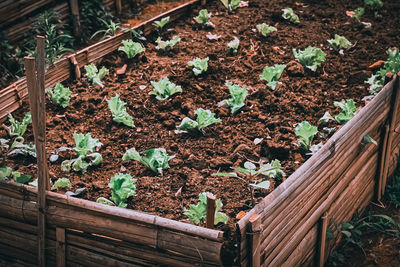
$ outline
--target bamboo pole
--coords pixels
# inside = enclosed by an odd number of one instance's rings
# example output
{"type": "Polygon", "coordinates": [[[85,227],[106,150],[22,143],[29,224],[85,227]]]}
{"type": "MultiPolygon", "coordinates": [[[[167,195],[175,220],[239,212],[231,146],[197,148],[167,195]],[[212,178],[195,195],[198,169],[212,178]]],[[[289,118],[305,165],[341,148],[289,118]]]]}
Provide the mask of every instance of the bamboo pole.
{"type": "Polygon", "coordinates": [[[319,252],[319,267],[323,267],[325,262],[325,255],[326,241],[327,229],[328,223],[328,219],[327,212],[325,212],[321,218],[321,223],[320,240],[319,245],[320,243],[319,252]]]}
{"type": "Polygon", "coordinates": [[[80,37],[81,29],[80,19],[79,12],[79,7],[78,0],[69,0],[70,9],[72,14],[74,36],[79,38],[80,37]]]}
{"type": "Polygon", "coordinates": [[[206,214],[206,227],[210,229],[213,229],[214,227],[214,222],[216,207],[216,197],[212,194],[207,194],[206,214]]]}
{"type": "Polygon", "coordinates": [[[56,253],[57,263],[57,267],[65,267],[66,265],[66,247],[65,232],[65,228],[56,227],[56,253]]]}
{"type": "Polygon", "coordinates": [[[77,61],[74,55],[71,55],[69,58],[72,65],[75,78],[76,79],[80,79],[81,77],[81,73],[78,62],[77,61]]]}
{"type": "Polygon", "coordinates": [[[390,124],[386,123],[384,129],[383,140],[381,143],[381,145],[379,153],[378,180],[377,184],[378,186],[376,192],[376,200],[381,202],[382,194],[383,179],[385,164],[385,160],[386,152],[388,148],[387,144],[389,132],[389,125],[390,124]]]}
{"type": "Polygon", "coordinates": [[[250,234],[252,258],[251,259],[252,267],[259,267],[260,265],[260,244],[261,224],[261,216],[257,214],[253,214],[249,221],[250,223],[250,234]]]}
{"type": "Polygon", "coordinates": [[[115,0],[116,9],[117,15],[121,15],[122,13],[122,1],[120,0],[115,0]]]}

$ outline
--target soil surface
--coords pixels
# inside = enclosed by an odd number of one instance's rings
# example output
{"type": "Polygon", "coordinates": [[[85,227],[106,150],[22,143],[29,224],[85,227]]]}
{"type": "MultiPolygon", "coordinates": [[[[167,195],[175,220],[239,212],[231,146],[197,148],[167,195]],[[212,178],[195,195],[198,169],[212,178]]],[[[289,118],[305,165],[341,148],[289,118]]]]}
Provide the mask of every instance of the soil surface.
{"type": "MultiPolygon", "coordinates": [[[[239,211],[252,209],[248,182],[236,178],[212,177],[211,174],[220,171],[230,171],[232,166],[242,166],[245,161],[280,160],[287,178],[308,158],[299,150],[294,130],[296,123],[306,120],[315,125],[327,110],[333,115],[339,114],[339,109],[334,107],[333,102],[353,98],[359,108],[365,104],[361,99],[368,94],[368,86],[363,82],[373,73],[365,69],[377,60],[386,60],[386,49],[400,44],[399,20],[383,18],[397,18],[400,8],[400,2],[386,1],[378,16],[374,16],[374,11],[367,8],[361,20],[373,24],[369,29],[346,15],[346,11],[353,10],[362,5],[362,1],[279,1],[253,0],[230,15],[219,1],[211,1],[206,5],[215,28],[201,28],[192,20],[201,8],[197,7],[184,19],[168,25],[162,35],[164,40],[178,34],[182,40],[173,50],[166,54],[158,54],[154,43],[157,34],[150,36],[145,44],[146,52],[135,61],[128,61],[122,52],[116,52],[97,62],[97,67],[106,66],[111,71],[104,81],[105,87],[92,86],[85,78],[75,81],[71,80],[64,82],[73,92],[71,103],[65,110],[48,103],[47,108],[47,150],[49,155],[64,146],[74,147],[72,132],[85,133],[90,132],[104,144],[99,151],[103,157],[102,165],[88,170],[86,174],[61,172],[61,161],[77,157],[71,153],[61,153],[57,163],[49,163],[50,177],[54,180],[61,177],[69,177],[73,186],[72,191],[84,186],[86,190],[83,197],[94,201],[99,197],[111,198],[111,191],[107,185],[113,175],[119,172],[129,173],[137,179],[137,195],[128,200],[129,208],[189,223],[183,212],[192,203],[197,203],[199,193],[206,191],[214,193],[224,204],[223,211],[230,217],[228,225],[232,226],[239,211]],[[121,158],[125,151],[134,146],[140,153],[150,148],[164,147],[169,155],[175,155],[163,176],[156,175],[138,162],[132,161],[124,163],[121,158]],[[198,108],[211,109],[222,122],[206,128],[204,133],[174,134],[175,128],[185,116],[195,119],[194,111],[198,108]],[[307,70],[294,61],[292,48],[303,49],[310,45],[321,48],[326,54],[326,60],[315,73],[307,70]],[[218,102],[230,97],[228,89],[224,84],[227,79],[250,89],[246,104],[237,114],[231,115],[229,107],[218,107],[218,102]],[[118,93],[127,104],[128,113],[133,116],[136,128],[130,128],[113,122],[106,100],[118,93]],[[182,86],[183,92],[162,102],[147,94],[153,89],[149,81],[157,81],[165,77],[182,86]],[[259,77],[263,68],[276,64],[289,64],[280,79],[281,83],[273,92],[259,77]],[[333,38],[335,34],[343,35],[355,45],[342,55],[330,49],[327,40],[333,38]],[[209,56],[209,70],[203,75],[196,77],[186,63],[196,57],[203,58],[209,56]],[[297,25],[286,22],[281,16],[282,8],[292,7],[299,16],[301,24],[297,25]],[[279,30],[266,39],[255,31],[255,26],[264,22],[274,26],[279,30]],[[240,47],[236,55],[229,55],[227,45],[235,36],[240,39],[240,47]],[[117,75],[115,70],[128,62],[125,75],[117,75]],[[222,36],[216,41],[210,41],[206,36],[208,32],[222,36]],[[256,138],[263,138],[260,144],[253,143],[256,138]]],[[[35,159],[18,158],[7,159],[7,165],[28,174],[36,174],[35,159]]],[[[14,114],[19,120],[28,109],[26,105],[14,114]]],[[[34,141],[30,126],[25,139],[34,141]]],[[[269,192],[256,193],[257,202],[269,192]]],[[[271,192],[278,184],[271,180],[271,192]]],[[[317,137],[314,144],[327,140],[317,137]]],[[[0,137],[7,137],[4,130],[0,137]]],[[[339,126],[332,122],[330,126],[339,126]]]]}

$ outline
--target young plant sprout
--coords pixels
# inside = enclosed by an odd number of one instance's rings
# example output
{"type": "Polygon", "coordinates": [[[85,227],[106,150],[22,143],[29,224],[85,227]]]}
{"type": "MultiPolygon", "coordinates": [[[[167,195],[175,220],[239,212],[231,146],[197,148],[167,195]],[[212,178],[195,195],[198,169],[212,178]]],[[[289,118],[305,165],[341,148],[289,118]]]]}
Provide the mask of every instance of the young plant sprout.
{"type": "Polygon", "coordinates": [[[251,162],[246,161],[243,168],[239,167],[233,168],[234,172],[225,172],[213,173],[212,176],[220,176],[233,177],[238,178],[248,183],[248,181],[253,181],[249,185],[251,195],[251,199],[254,206],[254,189],[264,189],[266,190],[270,188],[270,181],[267,179],[273,179],[279,182],[282,181],[284,174],[282,167],[279,160],[274,160],[269,163],[260,163],[258,171],[255,164],[251,162]]]}
{"type": "Polygon", "coordinates": [[[85,65],[86,75],[85,75],[92,84],[92,85],[96,84],[102,87],[104,87],[103,83],[101,81],[105,76],[109,74],[109,70],[103,66],[99,71],[96,66],[93,64],[89,64],[91,65],[85,65]]]}
{"type": "Polygon", "coordinates": [[[170,168],[168,161],[176,156],[170,156],[167,154],[165,149],[161,148],[152,148],[143,152],[142,156],[137,152],[135,148],[133,148],[126,151],[122,158],[124,161],[133,160],[138,161],[153,171],[162,175],[164,169],[170,168]]]}
{"type": "Polygon", "coordinates": [[[327,40],[330,45],[334,50],[347,49],[351,48],[352,44],[352,43],[347,40],[344,36],[342,36],[335,34],[335,35],[334,39],[327,40]]]}
{"type": "Polygon", "coordinates": [[[164,41],[160,38],[162,37],[158,37],[156,41],[157,44],[156,49],[159,50],[168,51],[170,50],[181,40],[179,36],[177,35],[176,35],[170,40],[164,41]]]}
{"type": "Polygon", "coordinates": [[[153,24],[153,27],[154,25],[157,29],[162,30],[165,25],[169,22],[170,18],[169,16],[163,18],[159,21],[155,21],[153,24]]]}
{"type": "Polygon", "coordinates": [[[208,13],[207,9],[202,9],[201,11],[200,9],[198,16],[193,19],[198,23],[204,26],[213,27],[214,27],[214,24],[209,20],[211,16],[211,13],[208,13]]]}
{"type": "Polygon", "coordinates": [[[9,180],[13,179],[15,182],[19,183],[24,184],[29,181],[32,177],[33,176],[28,175],[24,175],[17,171],[13,171],[13,169],[9,167],[5,166],[7,167],[1,167],[0,170],[0,181],[9,180]]]}
{"type": "Polygon", "coordinates": [[[287,9],[282,9],[283,12],[282,17],[287,20],[291,22],[296,24],[300,23],[299,18],[294,12],[292,8],[285,8],[287,9]]]}
{"type": "Polygon", "coordinates": [[[129,59],[133,58],[137,55],[145,51],[145,48],[141,45],[143,44],[136,42],[131,41],[133,40],[123,40],[122,42],[123,46],[121,46],[117,49],[120,51],[121,51],[125,52],[128,58],[129,59]]]}
{"type": "Polygon", "coordinates": [[[111,20],[107,21],[100,18],[97,18],[104,24],[105,28],[106,29],[99,30],[92,35],[91,39],[95,37],[98,34],[103,34],[102,40],[108,37],[114,36],[121,27],[120,28],[120,23],[115,23],[115,22],[111,20]]]}
{"type": "Polygon", "coordinates": [[[227,45],[229,49],[229,51],[232,55],[233,54],[237,53],[239,47],[240,41],[237,37],[234,37],[234,40],[230,41],[227,45]]]}
{"type": "Polygon", "coordinates": [[[355,13],[351,16],[354,18],[359,22],[360,22],[360,20],[361,16],[365,13],[365,9],[361,7],[358,8],[353,11],[355,13]]]}
{"type": "Polygon", "coordinates": [[[64,87],[61,83],[57,83],[55,87],[53,89],[51,88],[45,91],[51,100],[53,104],[60,106],[63,108],[65,108],[69,106],[71,93],[70,89],[68,87],[64,87]]]}
{"type": "Polygon", "coordinates": [[[321,49],[310,46],[308,46],[305,50],[301,50],[297,51],[296,49],[293,49],[293,53],[297,61],[299,61],[302,65],[311,70],[315,72],[322,62],[324,62],[326,58],[326,55],[321,49]]]}
{"type": "Polygon", "coordinates": [[[188,66],[192,66],[193,67],[193,71],[195,75],[196,76],[197,76],[207,71],[208,67],[208,62],[209,58],[207,57],[203,59],[197,58],[193,59],[193,60],[188,62],[188,66]]]}
{"type": "Polygon", "coordinates": [[[334,102],[334,106],[336,107],[340,107],[341,109],[341,113],[340,111],[339,115],[335,116],[335,120],[340,124],[345,124],[353,118],[358,110],[355,105],[355,103],[353,99],[349,99],[347,100],[343,100],[339,102],[334,102]]]}
{"type": "MultiPolygon", "coordinates": [[[[190,203],[189,209],[185,209],[184,211],[184,215],[186,215],[190,221],[198,225],[198,224],[206,219],[207,205],[207,195],[211,193],[208,192],[204,192],[199,194],[199,201],[197,205],[191,204],[190,203]]],[[[222,207],[223,205],[221,200],[217,198],[216,203],[216,207],[214,219],[214,225],[216,225],[220,223],[226,224],[228,221],[228,217],[226,214],[219,211],[222,207]]]]}
{"type": "Polygon", "coordinates": [[[179,126],[177,126],[177,133],[184,132],[188,132],[186,131],[196,129],[203,132],[204,132],[204,128],[211,125],[215,123],[220,123],[222,119],[216,118],[215,117],[215,113],[213,113],[209,110],[205,110],[201,108],[199,108],[195,111],[196,117],[197,115],[196,121],[193,120],[187,117],[184,118],[179,126]]]}
{"type": "Polygon", "coordinates": [[[275,90],[277,84],[279,84],[279,80],[284,69],[285,69],[286,65],[281,64],[277,64],[275,65],[270,67],[266,66],[263,70],[263,73],[259,76],[261,80],[263,80],[267,81],[267,85],[273,90],[275,90]]]}
{"type": "Polygon", "coordinates": [[[61,170],[65,172],[69,172],[72,170],[78,172],[85,173],[90,166],[95,166],[99,165],[102,161],[102,157],[100,153],[94,152],[103,144],[97,139],[91,137],[91,132],[84,135],[82,133],[78,134],[74,131],[73,137],[76,145],[71,150],[77,153],[78,157],[70,160],[66,160],[61,163],[61,170]],[[88,162],[86,161],[88,157],[93,158],[88,162]]]}
{"type": "Polygon", "coordinates": [[[313,139],[318,132],[318,130],[316,126],[312,126],[309,122],[305,121],[299,123],[295,129],[295,133],[298,138],[299,138],[299,147],[305,150],[309,150],[313,139]]]}
{"type": "Polygon", "coordinates": [[[52,185],[51,190],[55,190],[59,188],[70,188],[72,186],[70,180],[67,178],[60,178],[52,185]]]}
{"type": "Polygon", "coordinates": [[[127,206],[127,199],[132,196],[136,196],[136,188],[135,184],[137,179],[132,178],[131,174],[118,173],[112,177],[108,186],[112,191],[112,201],[102,197],[98,198],[96,202],[108,205],[114,206],[114,205],[119,207],[126,208],[127,206]]]}
{"type": "Polygon", "coordinates": [[[21,122],[17,120],[11,114],[8,114],[8,118],[11,125],[9,127],[5,126],[6,129],[8,133],[11,137],[22,137],[25,133],[27,129],[27,126],[32,123],[32,117],[30,112],[27,112],[21,122]]]}
{"type": "Polygon", "coordinates": [[[227,80],[225,84],[229,89],[229,93],[230,91],[231,98],[223,100],[220,105],[226,105],[231,107],[231,113],[233,114],[240,110],[245,104],[245,100],[248,94],[248,91],[246,87],[242,87],[237,84],[233,84],[232,82],[228,81],[227,80]]]}
{"type": "Polygon", "coordinates": [[[229,0],[221,0],[221,1],[226,8],[230,11],[234,11],[235,10],[239,7],[240,7],[241,0],[231,0],[229,3],[229,0]]]}
{"type": "Polygon", "coordinates": [[[277,31],[277,28],[276,28],[265,23],[263,23],[256,25],[257,32],[258,31],[262,36],[266,37],[270,35],[273,32],[277,31]]]}
{"type": "Polygon", "coordinates": [[[374,9],[378,9],[383,7],[383,2],[380,0],[364,0],[364,2],[365,4],[370,6],[374,9]]]}
{"type": "Polygon", "coordinates": [[[124,124],[127,126],[131,127],[135,127],[132,116],[130,116],[127,112],[125,107],[126,103],[120,99],[119,95],[117,93],[116,95],[107,101],[108,102],[108,106],[112,114],[113,120],[115,122],[124,124]]]}
{"type": "Polygon", "coordinates": [[[153,90],[148,94],[153,95],[155,95],[157,100],[164,100],[177,93],[182,92],[182,90],[181,86],[178,86],[170,81],[166,76],[165,78],[157,82],[153,81],[151,81],[151,85],[153,86],[153,90]]]}

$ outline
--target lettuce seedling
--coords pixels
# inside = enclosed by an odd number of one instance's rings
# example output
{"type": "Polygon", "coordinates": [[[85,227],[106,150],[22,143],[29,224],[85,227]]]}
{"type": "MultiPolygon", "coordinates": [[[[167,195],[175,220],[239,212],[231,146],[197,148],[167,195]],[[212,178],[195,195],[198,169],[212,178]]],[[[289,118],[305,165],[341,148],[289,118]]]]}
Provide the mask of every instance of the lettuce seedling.
{"type": "Polygon", "coordinates": [[[154,21],[153,26],[154,26],[160,30],[169,22],[170,18],[169,16],[163,18],[159,21],[154,21]]]}
{"type": "Polygon", "coordinates": [[[126,103],[120,99],[118,94],[117,94],[109,100],[108,101],[108,106],[112,114],[113,120],[114,121],[118,123],[122,123],[130,127],[135,127],[132,116],[131,116],[127,113],[126,106],[125,108],[126,103]]]}
{"type": "Polygon", "coordinates": [[[59,178],[53,185],[51,188],[51,190],[55,190],[59,188],[70,188],[72,186],[70,180],[67,178],[59,178]]]}
{"type": "Polygon", "coordinates": [[[326,58],[326,55],[321,49],[310,46],[308,46],[305,50],[301,50],[297,51],[296,49],[293,49],[293,53],[296,59],[297,60],[304,66],[315,72],[322,62],[324,62],[326,58]]]}
{"type": "Polygon", "coordinates": [[[232,82],[228,81],[227,80],[225,84],[229,89],[229,93],[230,91],[231,98],[222,101],[222,104],[227,105],[231,107],[231,114],[235,113],[241,109],[245,104],[245,100],[248,94],[248,91],[246,87],[241,87],[237,84],[233,84],[232,82]]]}
{"type": "Polygon", "coordinates": [[[351,48],[352,44],[352,43],[347,40],[344,36],[341,36],[337,34],[336,33],[334,39],[332,39],[328,40],[328,42],[333,49],[336,50],[343,49],[347,49],[351,48]]]}
{"type": "Polygon", "coordinates": [[[16,137],[13,143],[10,148],[11,150],[12,151],[7,154],[10,155],[17,155],[30,156],[36,158],[37,156],[36,152],[36,148],[34,144],[30,143],[31,144],[25,144],[24,142],[24,138],[20,136],[19,136],[17,137],[16,137]]]}
{"type": "Polygon", "coordinates": [[[388,72],[394,73],[395,74],[399,72],[400,72],[400,53],[399,49],[395,48],[397,49],[389,49],[387,50],[388,58],[385,62],[383,68],[378,71],[377,74],[383,78],[388,72]]]}
{"type": "Polygon", "coordinates": [[[256,28],[259,33],[263,36],[266,37],[272,33],[273,32],[277,31],[277,28],[276,28],[265,23],[260,24],[256,25],[256,28]]]}
{"type": "Polygon", "coordinates": [[[57,83],[54,89],[49,88],[46,92],[50,99],[51,99],[52,103],[60,106],[64,108],[68,107],[69,106],[71,93],[70,89],[68,87],[64,87],[61,83],[57,83]]]}
{"type": "Polygon", "coordinates": [[[233,54],[237,53],[239,47],[240,41],[237,37],[234,37],[234,40],[230,41],[227,45],[229,49],[229,52],[233,54]]]}
{"type": "Polygon", "coordinates": [[[121,46],[117,49],[120,51],[124,51],[128,58],[129,59],[133,58],[137,55],[145,51],[145,48],[141,45],[143,44],[136,42],[131,41],[133,40],[123,40],[122,42],[123,46],[121,46]]]}
{"type": "Polygon", "coordinates": [[[213,113],[209,110],[205,110],[201,108],[199,108],[194,112],[197,116],[196,121],[193,120],[187,117],[184,118],[179,126],[177,126],[178,133],[181,132],[186,132],[187,130],[191,130],[196,129],[201,131],[204,132],[204,128],[211,125],[215,123],[220,123],[222,119],[216,118],[215,117],[215,113],[213,113]]]}
{"type": "Polygon", "coordinates": [[[129,174],[128,174],[119,173],[114,175],[111,179],[110,184],[109,182],[108,187],[112,189],[112,199],[116,206],[125,208],[127,207],[127,203],[126,203],[128,198],[136,195],[136,188],[135,184],[137,180],[138,179],[133,179],[131,175],[129,174]]]}
{"type": "Polygon", "coordinates": [[[13,171],[12,168],[8,167],[2,167],[4,168],[0,168],[0,181],[3,180],[13,179],[15,182],[19,183],[24,184],[29,181],[32,177],[33,176],[28,175],[24,175],[17,171],[13,171]]]}
{"type": "Polygon", "coordinates": [[[179,36],[177,35],[175,35],[171,40],[163,41],[162,41],[161,37],[158,37],[156,41],[157,44],[156,49],[159,50],[169,51],[170,50],[181,40],[179,36]]]}
{"type": "Polygon", "coordinates": [[[101,81],[105,76],[109,74],[109,70],[103,66],[99,71],[96,66],[93,64],[89,64],[91,65],[85,65],[86,75],[89,81],[91,81],[92,85],[97,84],[102,87],[104,87],[103,83],[101,81]]]}
{"type": "Polygon", "coordinates": [[[364,82],[370,85],[369,89],[369,93],[372,95],[375,95],[381,91],[384,85],[384,78],[377,74],[373,75],[366,81],[364,82]]]}
{"type": "Polygon", "coordinates": [[[193,71],[195,75],[196,76],[197,76],[207,71],[208,67],[208,62],[209,58],[207,57],[203,59],[197,58],[193,59],[193,60],[188,62],[188,66],[193,66],[193,71]]]}
{"type": "Polygon", "coordinates": [[[214,27],[214,24],[209,20],[211,16],[211,13],[208,13],[207,9],[202,9],[201,11],[200,9],[198,16],[193,19],[198,23],[204,26],[214,27]]]}
{"type": "Polygon", "coordinates": [[[322,124],[327,123],[331,120],[335,120],[328,111],[324,113],[323,118],[322,116],[319,120],[319,124],[322,124]]]}
{"type": "Polygon", "coordinates": [[[95,166],[99,165],[102,161],[102,157],[100,153],[95,152],[97,148],[99,148],[102,144],[98,139],[92,138],[90,133],[83,135],[82,133],[78,134],[74,131],[73,137],[76,145],[72,150],[76,152],[78,156],[78,158],[63,161],[61,164],[61,170],[65,172],[69,172],[72,170],[77,172],[86,173],[88,166],[95,166]],[[91,157],[93,159],[88,162],[86,160],[87,157],[91,157]]]}
{"type": "Polygon", "coordinates": [[[309,122],[306,121],[302,121],[304,122],[299,123],[295,129],[295,133],[296,135],[299,139],[299,144],[300,148],[302,148],[306,150],[310,150],[311,143],[314,138],[314,137],[318,132],[318,130],[316,126],[312,126],[309,122]]]}
{"type": "Polygon", "coordinates": [[[153,81],[151,81],[151,85],[153,86],[153,90],[148,93],[151,95],[155,95],[157,100],[164,100],[177,93],[182,92],[182,90],[181,86],[178,86],[170,81],[166,76],[165,78],[157,82],[153,81]]]}
{"type": "Polygon", "coordinates": [[[355,103],[353,99],[349,99],[347,100],[343,100],[340,102],[336,102],[335,100],[334,105],[336,107],[340,107],[341,109],[341,113],[340,111],[339,115],[335,116],[335,120],[340,124],[344,124],[351,120],[355,115],[355,114],[358,110],[355,105],[355,103]]]}
{"type": "Polygon", "coordinates": [[[358,8],[354,10],[354,14],[351,16],[354,18],[358,21],[360,22],[360,20],[361,16],[365,13],[365,9],[361,7],[358,8]]]}
{"type": "Polygon", "coordinates": [[[267,81],[267,85],[273,90],[275,90],[276,86],[279,82],[279,80],[284,69],[285,69],[286,65],[281,64],[277,64],[275,65],[270,67],[266,66],[263,70],[263,73],[259,76],[261,80],[263,80],[267,81]]]}
{"type": "Polygon", "coordinates": [[[138,161],[153,171],[162,175],[164,169],[170,168],[168,161],[176,156],[169,156],[164,148],[152,148],[143,152],[143,157],[137,152],[135,148],[133,148],[126,151],[122,158],[124,161],[133,160],[138,161]]]}
{"type": "Polygon", "coordinates": [[[296,24],[300,23],[299,18],[294,12],[292,8],[285,8],[287,9],[282,9],[283,12],[282,17],[287,20],[291,22],[296,24]]]}
{"type": "Polygon", "coordinates": [[[11,137],[21,137],[25,134],[27,127],[31,122],[32,124],[32,117],[30,112],[27,112],[21,122],[16,120],[11,114],[12,113],[8,114],[8,118],[11,125],[8,128],[6,125],[6,129],[8,133],[11,137]]]}
{"type": "MultiPolygon", "coordinates": [[[[186,215],[187,216],[189,220],[197,225],[204,221],[206,219],[207,205],[207,195],[211,193],[208,192],[204,192],[199,194],[199,201],[197,205],[191,204],[190,203],[190,208],[184,210],[184,215],[186,215]]],[[[216,203],[216,208],[214,218],[214,225],[216,225],[220,223],[222,223],[226,224],[228,221],[228,217],[226,214],[219,211],[221,209],[223,205],[221,200],[217,198],[216,203]]]]}
{"type": "Polygon", "coordinates": [[[383,7],[383,2],[380,0],[364,0],[364,2],[365,4],[370,6],[375,9],[378,9],[383,7]]]}

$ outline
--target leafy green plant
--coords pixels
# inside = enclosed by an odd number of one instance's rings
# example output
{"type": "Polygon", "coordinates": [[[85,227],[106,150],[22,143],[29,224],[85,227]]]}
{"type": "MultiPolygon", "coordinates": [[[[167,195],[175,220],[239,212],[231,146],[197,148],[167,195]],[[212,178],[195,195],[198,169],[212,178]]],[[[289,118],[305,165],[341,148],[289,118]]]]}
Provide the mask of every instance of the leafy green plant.
{"type": "Polygon", "coordinates": [[[209,110],[205,110],[201,108],[199,108],[195,111],[196,117],[197,115],[196,121],[193,120],[187,117],[186,117],[182,120],[180,125],[178,126],[177,127],[178,132],[187,132],[185,131],[196,129],[201,131],[204,132],[204,128],[211,125],[215,123],[220,123],[222,119],[216,118],[215,117],[215,113],[214,113],[209,110]]]}
{"type": "Polygon", "coordinates": [[[168,161],[175,157],[173,156],[169,156],[164,148],[152,148],[143,152],[142,156],[137,152],[135,148],[133,148],[126,151],[122,158],[124,161],[133,160],[138,161],[153,171],[162,175],[164,169],[170,168],[168,161]]]}
{"type": "Polygon", "coordinates": [[[364,2],[365,4],[370,6],[375,9],[378,9],[383,7],[383,2],[380,0],[364,0],[364,2]]]}
{"type": "MultiPolygon", "coordinates": [[[[207,205],[207,195],[211,193],[207,192],[204,192],[199,194],[199,200],[198,204],[194,205],[195,204],[190,204],[189,209],[185,209],[183,214],[187,216],[189,220],[198,225],[206,219],[207,205]]],[[[221,209],[223,205],[221,200],[217,198],[216,203],[216,209],[214,219],[214,225],[216,225],[220,223],[226,224],[228,221],[228,216],[224,213],[220,212],[221,209]]]]}
{"type": "Polygon", "coordinates": [[[159,21],[154,21],[153,24],[157,29],[162,30],[163,27],[169,22],[170,18],[169,16],[163,18],[159,21]]]}
{"type": "Polygon", "coordinates": [[[312,126],[308,121],[302,121],[304,122],[299,123],[295,129],[295,133],[298,138],[299,138],[299,144],[300,148],[302,148],[306,150],[309,150],[313,139],[318,132],[318,130],[316,126],[312,126]]]}
{"type": "Polygon", "coordinates": [[[334,39],[332,39],[328,40],[328,42],[333,49],[336,50],[343,49],[347,49],[351,48],[352,44],[352,43],[347,40],[344,36],[342,36],[335,34],[335,35],[334,39]]]}
{"type": "Polygon", "coordinates": [[[103,34],[103,37],[100,39],[102,40],[108,37],[114,36],[117,32],[120,28],[121,29],[120,23],[114,21],[110,19],[107,21],[101,18],[99,18],[99,21],[102,22],[103,25],[102,26],[106,28],[96,31],[91,37],[92,40],[96,35],[101,34],[103,34]]]}
{"type": "Polygon", "coordinates": [[[101,81],[105,76],[109,74],[109,70],[103,66],[99,71],[96,66],[94,64],[84,65],[86,71],[86,75],[89,81],[91,81],[93,85],[96,84],[102,87],[104,87],[103,83],[101,81]]]}
{"type": "Polygon", "coordinates": [[[335,119],[338,123],[343,124],[344,124],[351,120],[355,115],[355,114],[358,110],[355,105],[355,104],[354,100],[350,99],[346,100],[343,100],[339,102],[335,101],[334,104],[335,107],[340,107],[341,109],[341,113],[340,111],[339,115],[335,116],[335,119]]]}
{"type": "Polygon", "coordinates": [[[14,118],[11,114],[12,113],[8,114],[8,118],[11,125],[8,128],[6,125],[6,129],[8,133],[11,137],[22,137],[25,133],[27,129],[27,126],[32,123],[32,117],[30,112],[27,112],[21,122],[15,119],[14,118]]]}
{"type": "Polygon", "coordinates": [[[209,20],[211,16],[211,13],[208,13],[207,9],[202,9],[201,11],[200,9],[198,16],[193,19],[198,23],[204,26],[214,27],[214,24],[209,20]]]}
{"type": "Polygon", "coordinates": [[[310,46],[308,46],[305,50],[301,50],[297,51],[296,49],[293,49],[293,53],[296,59],[297,60],[304,66],[315,72],[322,62],[324,62],[326,58],[326,55],[321,49],[310,46]]]}
{"type": "Polygon", "coordinates": [[[398,170],[393,180],[392,184],[389,184],[386,189],[387,194],[386,195],[390,202],[391,203],[397,208],[399,208],[400,206],[400,177],[399,172],[398,170]]]}
{"type": "Polygon", "coordinates": [[[193,66],[193,71],[195,75],[196,76],[197,76],[207,71],[208,67],[208,62],[209,58],[207,57],[203,59],[197,58],[193,59],[193,60],[188,62],[188,66],[193,66]]]}
{"type": "Polygon", "coordinates": [[[29,144],[25,144],[24,142],[24,138],[20,136],[19,136],[15,138],[13,143],[10,148],[11,152],[8,153],[8,155],[15,155],[30,156],[35,158],[37,157],[35,145],[31,143],[29,144]]]}
{"type": "Polygon", "coordinates": [[[227,80],[225,84],[229,89],[229,93],[230,91],[231,98],[222,101],[221,104],[230,106],[231,108],[231,112],[232,114],[237,112],[238,111],[245,105],[245,101],[248,94],[248,91],[246,87],[241,87],[241,86],[237,84],[233,84],[232,82],[228,81],[227,80]]]}
{"type": "Polygon", "coordinates": [[[285,8],[287,9],[282,9],[283,12],[282,17],[287,20],[291,22],[296,24],[300,23],[299,18],[294,12],[292,8],[285,8]]]}
{"type": "Polygon", "coordinates": [[[178,86],[170,81],[166,76],[165,78],[164,78],[157,82],[153,81],[151,81],[151,85],[153,86],[153,90],[148,93],[151,95],[155,95],[157,100],[164,100],[177,93],[182,92],[182,90],[181,86],[178,86]]]}
{"type": "Polygon", "coordinates": [[[232,1],[226,0],[221,0],[221,1],[226,8],[230,11],[234,11],[235,10],[239,7],[240,7],[241,0],[230,0],[232,1]]]}
{"type": "Polygon", "coordinates": [[[137,180],[132,178],[133,177],[129,174],[128,174],[119,173],[114,175],[111,179],[110,183],[108,185],[112,190],[112,199],[116,206],[125,208],[127,207],[127,203],[126,203],[128,198],[136,195],[136,188],[135,184],[137,180]]]}
{"type": "Polygon", "coordinates": [[[51,190],[55,190],[61,188],[70,188],[72,186],[70,180],[67,178],[60,178],[52,185],[51,190]]]}
{"type": "Polygon", "coordinates": [[[78,133],[74,132],[73,136],[75,143],[75,147],[71,149],[77,153],[78,157],[70,160],[66,160],[61,163],[61,170],[65,172],[69,172],[72,170],[78,172],[85,173],[88,167],[93,166],[99,165],[102,161],[102,157],[100,153],[95,152],[97,148],[99,148],[102,144],[98,139],[92,138],[90,133],[83,135],[82,133],[78,133]],[[88,163],[86,160],[88,157],[93,158],[88,163]]]}
{"type": "Polygon", "coordinates": [[[13,169],[9,167],[2,167],[4,168],[0,168],[0,181],[3,180],[13,179],[15,182],[24,184],[25,183],[29,181],[32,177],[33,176],[28,175],[24,175],[17,171],[13,171],[13,169]]]}
{"type": "Polygon", "coordinates": [[[114,121],[118,123],[122,123],[130,127],[135,127],[132,116],[130,116],[127,112],[125,107],[126,103],[120,99],[119,95],[117,93],[115,96],[108,100],[108,106],[112,114],[113,120],[114,121]]]}
{"type": "Polygon", "coordinates": [[[123,40],[122,42],[123,46],[121,46],[117,49],[120,51],[124,51],[128,58],[129,59],[133,58],[137,55],[143,52],[145,52],[145,48],[143,47],[141,43],[135,42],[134,42],[131,40],[123,40]]]}
{"type": "Polygon", "coordinates": [[[61,83],[57,83],[53,89],[49,88],[46,92],[50,99],[51,99],[52,103],[60,106],[64,108],[68,107],[69,106],[71,93],[70,89],[68,87],[64,87],[61,83]]]}
{"type": "Polygon", "coordinates": [[[259,76],[261,80],[263,80],[267,81],[267,85],[273,90],[275,90],[277,84],[279,84],[279,80],[283,71],[286,67],[286,65],[281,64],[277,64],[275,65],[270,67],[266,66],[263,70],[263,73],[259,76]]]}
{"type": "Polygon", "coordinates": [[[179,36],[177,35],[176,35],[170,40],[164,41],[160,38],[162,37],[158,37],[156,41],[157,44],[156,49],[159,50],[168,51],[170,50],[181,40],[179,36]]]}
{"type": "Polygon", "coordinates": [[[365,83],[369,84],[370,85],[369,89],[369,93],[372,95],[375,95],[381,91],[384,85],[384,78],[377,74],[373,74],[365,83]]]}
{"type": "Polygon", "coordinates": [[[234,54],[237,53],[239,47],[240,41],[237,37],[234,37],[234,40],[230,41],[227,45],[229,49],[230,53],[234,54]]]}
{"type": "Polygon", "coordinates": [[[361,7],[358,8],[353,11],[354,12],[352,16],[354,18],[358,21],[360,22],[360,20],[361,16],[365,13],[365,9],[361,7]]]}
{"type": "Polygon", "coordinates": [[[256,25],[257,32],[258,31],[262,36],[266,37],[270,35],[273,32],[277,31],[277,28],[276,28],[265,23],[263,23],[256,25]]]}

